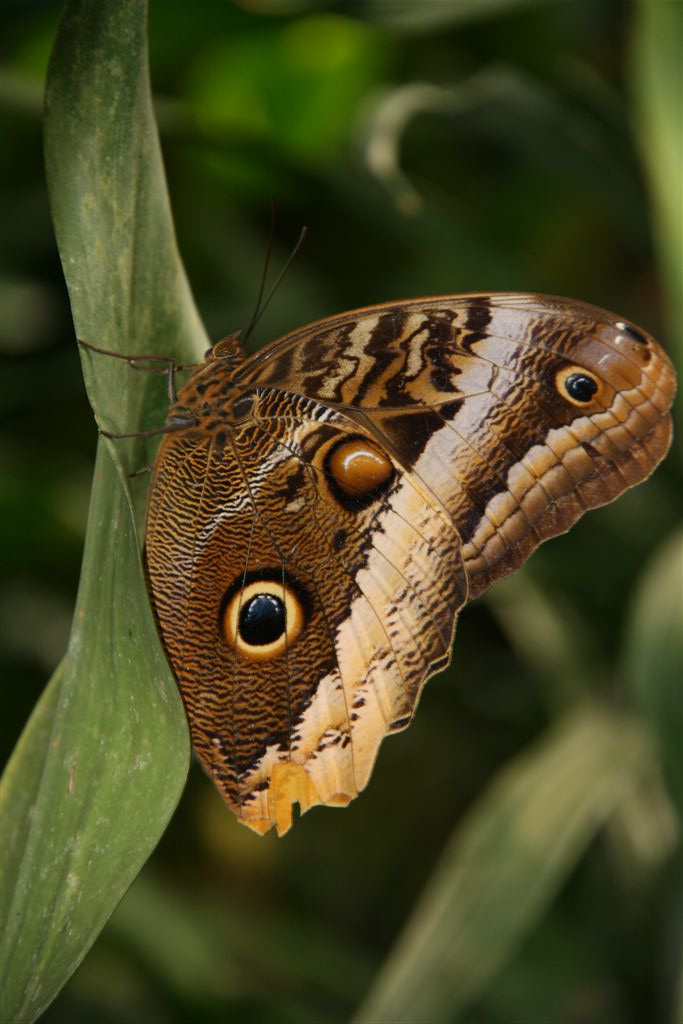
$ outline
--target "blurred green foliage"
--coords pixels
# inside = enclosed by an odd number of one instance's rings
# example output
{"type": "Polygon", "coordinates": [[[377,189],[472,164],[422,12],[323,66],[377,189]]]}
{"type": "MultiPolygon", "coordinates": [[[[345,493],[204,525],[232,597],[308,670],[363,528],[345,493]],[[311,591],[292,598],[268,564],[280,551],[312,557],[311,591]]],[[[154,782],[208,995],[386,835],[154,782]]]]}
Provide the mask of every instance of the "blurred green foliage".
{"type": "MultiPolygon", "coordinates": [[[[260,839],[239,828],[197,771],[161,843],[82,965],[44,1017],[47,1022],[324,1021],[380,1019],[393,994],[385,979],[430,977],[422,1019],[492,1024],[673,1024],[680,1010],[681,856],[674,808],[680,805],[681,674],[680,473],[675,453],[650,481],[541,549],[523,571],[462,614],[452,669],[429,684],[413,727],[384,746],[368,790],[344,812],[314,808],[284,840],[260,839]],[[586,814],[584,747],[571,744],[573,712],[599,707],[614,746],[603,770],[590,726],[585,753],[604,799],[591,820],[571,818],[581,840],[549,863],[543,897],[531,898],[507,859],[520,853],[494,816],[511,805],[499,799],[566,751],[558,793],[586,814]],[[445,934],[428,910],[446,897],[454,857],[471,919],[467,929],[457,917],[466,901],[455,901],[445,934]],[[477,898],[496,897],[501,928],[478,932],[477,898]],[[451,991],[458,971],[482,979],[465,994],[451,991]],[[482,965],[482,937],[500,946],[489,973],[482,965]]],[[[153,84],[178,241],[199,308],[213,339],[246,324],[253,307],[267,242],[270,196],[278,206],[274,257],[282,262],[304,223],[309,239],[258,327],[255,345],[316,317],[386,299],[472,289],[533,290],[577,296],[644,324],[674,352],[682,342],[676,271],[681,259],[680,183],[670,131],[680,132],[681,70],[666,45],[680,29],[680,4],[599,0],[523,3],[307,3],[156,0],[150,8],[150,51],[153,84]]],[[[2,296],[2,505],[0,619],[5,706],[1,735],[7,755],[66,643],[77,581],[96,435],[86,399],[49,214],[41,152],[41,93],[60,5],[37,3],[4,6],[0,174],[4,204],[0,257],[2,296]]],[[[562,822],[540,811],[523,834],[535,856],[562,822]]]]}

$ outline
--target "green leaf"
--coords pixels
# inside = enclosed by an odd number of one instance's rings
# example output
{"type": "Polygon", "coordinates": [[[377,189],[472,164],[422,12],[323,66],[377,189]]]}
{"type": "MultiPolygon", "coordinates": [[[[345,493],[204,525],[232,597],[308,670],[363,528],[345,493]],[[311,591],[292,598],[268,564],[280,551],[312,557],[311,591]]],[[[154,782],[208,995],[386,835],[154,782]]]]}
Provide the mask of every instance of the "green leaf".
{"type": "MultiPolygon", "coordinates": [[[[45,153],[52,214],[78,338],[124,354],[173,356],[190,362],[201,358],[209,343],[196,311],[177,251],[151,99],[146,49],[146,0],[71,0],[67,4],[53,54],[46,90],[45,153]]],[[[165,400],[154,375],[134,372],[127,364],[86,351],[82,354],[86,386],[100,426],[130,434],[142,425],[161,426],[165,400]]],[[[110,445],[112,456],[134,470],[145,445],[110,445]]]]}
{"type": "Polygon", "coordinates": [[[355,1020],[359,1024],[366,1022],[452,1021],[458,1011],[477,997],[514,952],[556,894],[587,845],[622,799],[657,771],[647,737],[637,724],[591,704],[567,715],[539,744],[507,767],[452,838],[423,895],[355,1020]]]}
{"type": "Polygon", "coordinates": [[[68,653],[33,714],[3,777],[1,810],[6,829],[3,845],[3,913],[2,964],[3,1012],[8,1020],[32,1021],[53,998],[81,960],[159,838],[181,793],[188,762],[187,730],[177,694],[158,643],[144,589],[134,584],[141,571],[130,510],[107,452],[102,448],[98,461],[99,482],[92,500],[82,580],[68,653]]]}
{"type": "Polygon", "coordinates": [[[571,604],[550,593],[538,584],[529,568],[525,566],[522,571],[507,577],[485,595],[484,599],[522,664],[542,681],[541,696],[553,713],[564,709],[597,688],[597,682],[603,669],[593,637],[571,604]]]}
{"type": "MultiPolygon", "coordinates": [[[[189,742],[183,708],[159,642],[146,593],[126,472],[138,465],[143,445],[135,440],[124,447],[100,442],[77,607],[67,655],[35,710],[5,772],[0,793],[4,821],[2,975],[4,1019],[31,1021],[41,1013],[77,966],[160,837],[182,791],[189,759],[189,742]]],[[[49,187],[57,239],[78,336],[105,348],[194,358],[207,345],[177,253],[151,103],[146,52],[146,4],[140,0],[71,0],[67,5],[52,57],[46,97],[45,143],[49,187]]],[[[162,399],[149,400],[158,378],[133,371],[119,360],[87,353],[83,362],[89,394],[101,423],[131,431],[150,422],[163,423],[162,399]]]]}

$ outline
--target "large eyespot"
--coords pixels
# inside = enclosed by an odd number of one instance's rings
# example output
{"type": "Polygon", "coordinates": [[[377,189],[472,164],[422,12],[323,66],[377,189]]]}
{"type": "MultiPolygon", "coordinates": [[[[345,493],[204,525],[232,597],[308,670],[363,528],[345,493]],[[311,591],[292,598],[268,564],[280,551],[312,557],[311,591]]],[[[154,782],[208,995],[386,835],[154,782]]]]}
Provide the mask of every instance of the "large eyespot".
{"type": "Polygon", "coordinates": [[[246,657],[255,660],[268,660],[284,653],[296,640],[305,622],[305,612],[302,601],[294,588],[281,580],[262,578],[234,587],[228,591],[221,607],[220,617],[222,630],[229,645],[246,657]]]}
{"type": "Polygon", "coordinates": [[[571,401],[573,405],[582,406],[590,404],[600,392],[601,387],[600,380],[592,373],[579,366],[573,365],[562,369],[556,374],[555,383],[560,394],[571,401]]]}
{"type": "Polygon", "coordinates": [[[358,435],[345,437],[333,444],[326,453],[323,464],[331,490],[343,506],[350,510],[359,510],[366,507],[382,493],[390,484],[395,472],[393,464],[386,454],[373,442],[364,437],[358,435]]]}

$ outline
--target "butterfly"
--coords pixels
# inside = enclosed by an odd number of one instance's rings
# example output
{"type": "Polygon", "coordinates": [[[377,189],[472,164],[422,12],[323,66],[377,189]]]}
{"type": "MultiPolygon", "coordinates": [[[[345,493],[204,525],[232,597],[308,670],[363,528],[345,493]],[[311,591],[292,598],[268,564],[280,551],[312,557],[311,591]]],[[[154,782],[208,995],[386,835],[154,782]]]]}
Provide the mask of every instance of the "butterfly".
{"type": "Polygon", "coordinates": [[[346,805],[367,785],[381,740],[411,723],[425,681],[450,662],[456,618],[462,606],[521,565],[541,542],[568,529],[585,510],[604,504],[649,475],[670,447],[674,373],[662,348],[644,330],[583,302],[531,294],[467,294],[408,300],[342,313],[294,331],[247,358],[236,335],[217,344],[180,390],[171,408],[151,481],[145,540],[146,571],[160,633],[186,708],[195,753],[238,820],[259,833],[289,830],[293,806],[346,805]]]}

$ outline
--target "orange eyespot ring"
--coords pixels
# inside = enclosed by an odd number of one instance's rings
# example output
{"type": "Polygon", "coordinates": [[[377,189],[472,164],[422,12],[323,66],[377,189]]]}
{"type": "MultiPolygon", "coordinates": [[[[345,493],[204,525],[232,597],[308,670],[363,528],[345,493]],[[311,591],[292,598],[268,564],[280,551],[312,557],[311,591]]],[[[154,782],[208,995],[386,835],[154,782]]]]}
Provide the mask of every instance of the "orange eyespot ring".
{"type": "Polygon", "coordinates": [[[300,633],[305,621],[305,615],[302,603],[292,587],[279,581],[262,579],[251,582],[240,588],[229,598],[222,613],[222,629],[228,644],[244,657],[258,661],[270,660],[283,654],[290,648],[300,633]]]}
{"type": "Polygon", "coordinates": [[[599,398],[602,390],[601,382],[595,374],[578,365],[570,365],[559,370],[555,377],[555,385],[560,395],[578,407],[586,407],[599,398]]]}
{"type": "Polygon", "coordinates": [[[328,451],[324,460],[324,467],[333,492],[346,505],[345,499],[358,503],[358,507],[362,507],[377,496],[390,482],[394,475],[394,467],[392,462],[378,446],[364,437],[350,436],[335,443],[328,451]]]}

